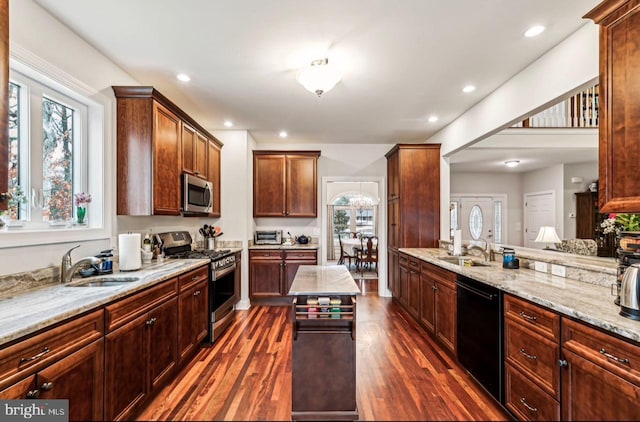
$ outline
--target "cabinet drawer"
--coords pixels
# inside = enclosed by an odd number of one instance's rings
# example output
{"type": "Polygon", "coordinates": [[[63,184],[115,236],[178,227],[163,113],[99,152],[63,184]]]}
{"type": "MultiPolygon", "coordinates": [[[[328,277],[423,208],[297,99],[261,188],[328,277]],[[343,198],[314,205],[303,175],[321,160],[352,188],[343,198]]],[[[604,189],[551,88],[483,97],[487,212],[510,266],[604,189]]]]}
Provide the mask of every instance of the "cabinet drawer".
{"type": "Polygon", "coordinates": [[[442,268],[438,266],[427,262],[421,261],[421,265],[420,270],[422,274],[430,278],[438,281],[445,285],[455,289],[456,274],[452,272],[442,268]]]}
{"type": "Polygon", "coordinates": [[[408,262],[409,258],[407,255],[400,253],[399,256],[399,265],[406,268],[407,266],[408,268],[408,262]]]}
{"type": "Polygon", "coordinates": [[[125,324],[129,321],[146,312],[168,299],[177,295],[177,278],[173,278],[158,285],[150,288],[140,293],[128,297],[106,307],[106,331],[110,332],[125,324]]]}
{"type": "Polygon", "coordinates": [[[209,265],[205,265],[201,267],[183,274],[178,277],[179,283],[179,289],[181,292],[188,289],[194,285],[205,280],[208,280],[209,276],[209,265]]]}
{"type": "Polygon", "coordinates": [[[505,405],[521,420],[560,421],[560,407],[559,402],[555,400],[550,396],[543,392],[540,388],[530,381],[508,363],[505,367],[505,405]]]}
{"type": "Polygon", "coordinates": [[[284,256],[285,260],[299,260],[316,261],[317,257],[316,250],[284,250],[284,256]]]}
{"type": "Polygon", "coordinates": [[[563,318],[563,347],[636,385],[640,387],[640,346],[631,343],[617,338],[581,323],[563,318]]]}
{"type": "Polygon", "coordinates": [[[560,318],[558,314],[526,301],[522,300],[510,295],[504,295],[504,312],[506,317],[522,323],[532,330],[552,340],[559,341],[560,327],[560,318]]]}
{"type": "Polygon", "coordinates": [[[249,255],[250,259],[255,260],[253,259],[266,260],[281,260],[283,256],[283,252],[280,250],[250,250],[249,255]]]}
{"type": "Polygon", "coordinates": [[[526,326],[507,318],[505,325],[505,360],[522,371],[528,379],[536,383],[548,394],[559,400],[560,385],[559,384],[560,368],[558,363],[559,359],[559,343],[548,339],[530,330],[526,326]]]}
{"type": "Polygon", "coordinates": [[[101,309],[77,318],[53,328],[49,328],[44,332],[0,350],[0,390],[8,385],[29,374],[33,373],[79,349],[97,339],[101,338],[104,333],[104,311],[101,309]]]}

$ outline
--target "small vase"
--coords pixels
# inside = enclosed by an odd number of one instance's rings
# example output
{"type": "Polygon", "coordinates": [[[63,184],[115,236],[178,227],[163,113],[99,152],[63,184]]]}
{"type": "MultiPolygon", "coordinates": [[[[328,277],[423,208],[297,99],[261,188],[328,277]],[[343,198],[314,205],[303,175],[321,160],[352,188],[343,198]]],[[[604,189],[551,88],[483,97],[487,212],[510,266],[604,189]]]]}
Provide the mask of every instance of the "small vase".
{"type": "Polygon", "coordinates": [[[78,206],[76,211],[77,219],[77,223],[81,225],[86,223],[86,216],[87,208],[85,207],[78,206]]]}

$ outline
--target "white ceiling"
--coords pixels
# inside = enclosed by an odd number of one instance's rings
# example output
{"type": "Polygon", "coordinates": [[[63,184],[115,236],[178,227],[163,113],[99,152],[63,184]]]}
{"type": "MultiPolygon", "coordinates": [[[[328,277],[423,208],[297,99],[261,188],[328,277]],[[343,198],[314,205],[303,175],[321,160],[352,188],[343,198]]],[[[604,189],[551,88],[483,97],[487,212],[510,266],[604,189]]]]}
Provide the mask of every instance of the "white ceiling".
{"type": "Polygon", "coordinates": [[[269,0],[34,0],[144,85],[152,85],[171,98],[209,130],[224,129],[223,120],[232,119],[235,129],[247,129],[258,143],[400,143],[423,142],[581,26],[594,23],[581,18],[600,0],[269,0]],[[294,79],[298,68],[325,55],[345,69],[342,81],[320,98],[302,88],[294,79]],[[523,32],[534,23],[548,27],[540,37],[524,38],[523,32]],[[179,82],[174,76],[180,72],[188,73],[192,79],[189,83],[179,82]],[[462,86],[471,83],[479,88],[471,94],[461,93],[462,86]],[[287,130],[290,136],[285,142],[278,137],[279,130],[287,130]],[[427,117],[433,114],[440,116],[438,123],[427,123],[427,117]]]}

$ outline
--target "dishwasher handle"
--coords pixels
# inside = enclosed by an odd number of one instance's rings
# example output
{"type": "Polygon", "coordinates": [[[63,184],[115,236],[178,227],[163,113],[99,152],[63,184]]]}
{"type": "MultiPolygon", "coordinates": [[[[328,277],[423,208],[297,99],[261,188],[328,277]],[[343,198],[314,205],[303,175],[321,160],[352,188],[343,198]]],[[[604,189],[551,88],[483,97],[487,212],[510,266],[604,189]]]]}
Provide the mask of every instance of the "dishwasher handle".
{"type": "Polygon", "coordinates": [[[479,296],[487,300],[492,301],[499,296],[497,295],[499,294],[494,294],[485,292],[477,289],[464,283],[456,282],[457,286],[464,289],[477,296],[479,296]]]}

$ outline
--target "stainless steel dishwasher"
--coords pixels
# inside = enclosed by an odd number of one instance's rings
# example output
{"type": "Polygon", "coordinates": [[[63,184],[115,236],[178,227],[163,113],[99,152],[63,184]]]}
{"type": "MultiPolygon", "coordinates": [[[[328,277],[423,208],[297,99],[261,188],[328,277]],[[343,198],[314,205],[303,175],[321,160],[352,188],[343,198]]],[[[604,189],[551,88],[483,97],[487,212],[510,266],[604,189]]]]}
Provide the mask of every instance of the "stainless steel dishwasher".
{"type": "Polygon", "coordinates": [[[457,286],[457,348],[458,360],[481,385],[497,400],[502,404],[503,392],[502,383],[503,377],[502,310],[503,302],[500,290],[472,279],[459,275],[456,282],[457,286]]]}

